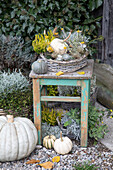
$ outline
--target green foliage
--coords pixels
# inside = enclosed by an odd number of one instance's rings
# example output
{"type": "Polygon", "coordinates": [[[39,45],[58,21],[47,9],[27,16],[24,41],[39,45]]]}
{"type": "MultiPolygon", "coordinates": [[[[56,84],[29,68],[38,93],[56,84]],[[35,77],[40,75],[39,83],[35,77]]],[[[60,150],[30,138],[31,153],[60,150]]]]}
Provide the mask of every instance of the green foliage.
{"type": "Polygon", "coordinates": [[[15,118],[16,115],[17,116],[21,116],[29,118],[32,120],[33,120],[33,106],[32,108],[33,104],[33,100],[32,91],[28,90],[27,90],[23,92],[20,90],[16,91],[14,91],[6,96],[6,94],[4,97],[0,97],[0,108],[4,110],[5,110],[5,112],[9,114],[13,114],[15,118]]]}
{"type": "Polygon", "coordinates": [[[79,95],[77,87],[80,87],[78,86],[77,85],[74,89],[72,94],[66,94],[66,96],[79,96],[80,94],[79,95]]]}
{"type": "Polygon", "coordinates": [[[53,85],[49,85],[48,84],[47,89],[48,96],[57,96],[58,94],[57,86],[53,85]]]}
{"type": "Polygon", "coordinates": [[[25,39],[34,39],[34,35],[39,32],[42,33],[46,29],[52,29],[57,25],[63,26],[66,30],[73,29],[81,29],[85,31],[90,35],[92,34],[93,36],[97,34],[97,29],[100,25],[99,22],[101,18],[100,17],[95,19],[93,16],[92,12],[100,6],[102,5],[103,1],[104,0],[76,0],[78,1],[72,0],[54,0],[52,1],[48,0],[44,0],[36,1],[38,0],[31,1],[33,0],[17,1],[13,0],[11,1],[5,0],[7,1],[1,0],[0,3],[0,16],[1,14],[0,21],[0,34],[10,35],[15,36],[15,35],[20,36],[21,36],[25,39]]]}
{"type": "Polygon", "coordinates": [[[93,0],[89,0],[89,9],[92,11],[102,5],[103,1],[104,0],[95,0],[97,1],[93,0]]]}
{"type": "Polygon", "coordinates": [[[80,124],[80,118],[79,120],[80,114],[79,109],[77,108],[73,109],[72,109],[68,112],[66,114],[70,119],[70,120],[64,123],[64,125],[65,127],[71,124],[72,123],[71,119],[75,120],[77,124],[80,124]]]}
{"type": "Polygon", "coordinates": [[[89,126],[88,125],[89,129],[89,135],[90,137],[95,139],[96,140],[103,138],[104,136],[107,132],[107,125],[102,123],[104,122],[103,121],[104,111],[100,111],[95,107],[90,106],[89,109],[89,117],[88,115],[89,122],[88,120],[89,126]]]}
{"type": "Polygon", "coordinates": [[[20,71],[18,72],[17,73],[16,70],[11,73],[10,72],[5,72],[5,71],[0,73],[0,108],[4,110],[5,110],[5,112],[9,114],[13,114],[15,116],[24,116],[30,118],[32,121],[33,119],[33,107],[32,109],[33,104],[33,100],[32,91],[31,91],[29,82],[26,78],[20,71]]]}
{"type": "MultiPolygon", "coordinates": [[[[101,111],[99,110],[95,107],[90,105],[89,107],[88,116],[88,133],[90,138],[94,138],[96,140],[103,138],[106,133],[108,132],[107,129],[107,125],[102,123],[104,122],[103,121],[104,111],[101,111]]],[[[74,119],[80,126],[81,118],[81,114],[79,110],[77,109],[71,109],[67,114],[70,118],[70,120],[65,123],[64,126],[67,126],[71,124],[71,119],[74,119]]]]}
{"type": "Polygon", "coordinates": [[[14,70],[16,67],[19,71],[19,69],[24,70],[26,68],[30,68],[30,62],[31,62],[35,61],[33,60],[34,58],[31,45],[31,41],[27,41],[25,44],[24,40],[20,37],[12,36],[5,37],[7,36],[2,35],[1,37],[0,35],[0,55],[3,57],[0,57],[0,63],[2,70],[6,70],[6,68],[9,68],[14,70]]]}
{"type": "Polygon", "coordinates": [[[55,108],[50,109],[46,107],[43,105],[42,106],[42,120],[43,122],[47,122],[48,124],[53,125],[53,126],[57,124],[57,120],[56,119],[58,116],[59,120],[60,122],[61,120],[61,118],[63,114],[63,110],[62,109],[58,110],[54,109],[55,108]]]}
{"type": "Polygon", "coordinates": [[[96,165],[92,165],[89,163],[84,162],[82,163],[78,163],[73,166],[75,169],[76,170],[95,170],[99,168],[94,166],[96,165]]]}

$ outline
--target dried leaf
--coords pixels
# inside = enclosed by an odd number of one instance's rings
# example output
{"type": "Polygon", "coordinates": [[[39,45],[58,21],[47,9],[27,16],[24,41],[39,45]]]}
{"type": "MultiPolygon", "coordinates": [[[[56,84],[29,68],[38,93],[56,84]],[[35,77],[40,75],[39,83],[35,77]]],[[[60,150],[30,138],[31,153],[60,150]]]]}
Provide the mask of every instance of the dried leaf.
{"type": "Polygon", "coordinates": [[[78,74],[83,75],[86,73],[84,72],[77,72],[78,74]]]}
{"type": "Polygon", "coordinates": [[[39,160],[32,159],[32,160],[27,161],[26,164],[30,164],[39,163],[41,161],[39,160]]]}
{"type": "Polygon", "coordinates": [[[58,76],[59,76],[65,73],[61,71],[59,71],[59,72],[55,74],[58,76]]]}
{"type": "Polygon", "coordinates": [[[47,162],[40,164],[39,165],[46,169],[52,169],[52,168],[54,164],[53,163],[49,161],[50,162],[47,162]]]}
{"type": "Polygon", "coordinates": [[[60,156],[57,156],[52,158],[52,162],[59,162],[60,160],[60,156]]]}

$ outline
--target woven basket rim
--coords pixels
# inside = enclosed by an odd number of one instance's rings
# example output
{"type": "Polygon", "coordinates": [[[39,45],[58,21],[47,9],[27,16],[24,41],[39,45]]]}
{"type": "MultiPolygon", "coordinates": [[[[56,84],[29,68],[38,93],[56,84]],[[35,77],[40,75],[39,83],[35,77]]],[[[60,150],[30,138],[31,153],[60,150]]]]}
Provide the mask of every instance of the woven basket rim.
{"type": "Polygon", "coordinates": [[[73,63],[77,63],[81,61],[87,57],[87,55],[83,55],[80,59],[78,59],[67,61],[61,61],[49,59],[45,58],[46,57],[42,54],[40,54],[41,58],[42,58],[46,61],[55,63],[62,64],[73,63]]]}

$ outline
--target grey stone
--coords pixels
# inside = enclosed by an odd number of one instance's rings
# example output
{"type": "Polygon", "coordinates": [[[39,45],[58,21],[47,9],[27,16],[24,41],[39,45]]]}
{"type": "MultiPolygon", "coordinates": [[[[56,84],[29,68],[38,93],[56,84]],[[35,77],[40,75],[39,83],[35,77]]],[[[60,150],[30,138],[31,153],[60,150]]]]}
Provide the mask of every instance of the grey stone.
{"type": "Polygon", "coordinates": [[[94,66],[94,73],[96,76],[98,90],[97,93],[97,101],[99,102],[108,108],[113,109],[113,69],[110,65],[106,64],[95,63],[94,66]]]}
{"type": "Polygon", "coordinates": [[[110,90],[105,87],[101,85],[102,86],[98,87],[97,97],[97,101],[101,103],[103,105],[108,108],[113,109],[113,94],[110,90]]]}
{"type": "Polygon", "coordinates": [[[103,85],[109,89],[109,90],[113,92],[113,69],[110,65],[106,64],[96,63],[94,65],[94,73],[96,76],[97,81],[98,85],[99,83],[103,85]]]}

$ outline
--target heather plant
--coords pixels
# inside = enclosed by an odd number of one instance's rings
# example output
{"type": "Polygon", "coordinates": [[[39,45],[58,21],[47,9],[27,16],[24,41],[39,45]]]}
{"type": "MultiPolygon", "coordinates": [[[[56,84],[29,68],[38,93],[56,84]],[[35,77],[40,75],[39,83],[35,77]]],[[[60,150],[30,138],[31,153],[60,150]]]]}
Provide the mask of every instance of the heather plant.
{"type": "Polygon", "coordinates": [[[64,114],[62,109],[56,110],[58,109],[52,108],[51,109],[46,107],[43,105],[42,106],[42,120],[43,122],[47,122],[49,124],[55,126],[53,125],[57,125],[57,116],[59,119],[60,122],[61,120],[61,118],[63,114],[64,114]]]}
{"type": "Polygon", "coordinates": [[[50,30],[46,33],[45,31],[43,34],[39,34],[41,33],[35,35],[35,40],[33,40],[32,44],[34,51],[38,54],[46,52],[46,49],[47,47],[50,48],[49,45],[51,41],[56,37],[53,36],[53,32],[50,30]]]}

